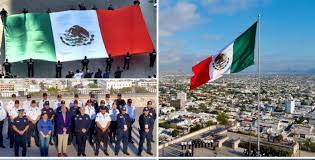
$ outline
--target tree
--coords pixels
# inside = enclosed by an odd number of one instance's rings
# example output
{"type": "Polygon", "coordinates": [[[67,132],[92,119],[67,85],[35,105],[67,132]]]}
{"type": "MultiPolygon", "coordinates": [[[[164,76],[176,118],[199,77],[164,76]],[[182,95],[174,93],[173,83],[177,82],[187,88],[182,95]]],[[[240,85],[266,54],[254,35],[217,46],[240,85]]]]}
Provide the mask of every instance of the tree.
{"type": "Polygon", "coordinates": [[[227,125],[228,123],[228,115],[227,117],[226,113],[222,112],[220,112],[217,117],[217,121],[222,125],[227,125]]]}
{"type": "Polygon", "coordinates": [[[166,122],[161,122],[163,123],[159,123],[159,127],[167,129],[171,128],[171,127],[170,123],[166,122]]]}
{"type": "Polygon", "coordinates": [[[88,84],[89,88],[98,88],[97,84],[95,83],[90,83],[88,84]]]}
{"type": "Polygon", "coordinates": [[[172,131],[172,137],[177,137],[179,135],[179,131],[175,129],[175,130],[172,131]]]}

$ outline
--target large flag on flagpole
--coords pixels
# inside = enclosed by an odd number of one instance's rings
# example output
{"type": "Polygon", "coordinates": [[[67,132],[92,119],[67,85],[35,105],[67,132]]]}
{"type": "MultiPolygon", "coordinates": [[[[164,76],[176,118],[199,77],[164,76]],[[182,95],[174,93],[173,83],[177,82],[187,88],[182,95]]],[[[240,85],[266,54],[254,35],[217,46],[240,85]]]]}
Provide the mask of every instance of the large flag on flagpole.
{"type": "Polygon", "coordinates": [[[141,9],[138,5],[134,5],[112,10],[86,10],[82,11],[74,10],[50,13],[32,13],[11,15],[7,17],[5,31],[5,57],[11,62],[16,62],[31,58],[48,61],[69,61],[82,59],[85,55],[89,58],[106,58],[110,53],[113,57],[125,55],[129,52],[131,54],[151,53],[154,48],[153,42],[148,32],[141,9]]]}
{"type": "Polygon", "coordinates": [[[257,22],[256,22],[237,38],[231,43],[217,53],[210,56],[193,67],[192,69],[194,73],[193,77],[191,78],[190,87],[190,91],[208,82],[209,81],[213,81],[221,77],[225,74],[236,73],[241,71],[249,66],[254,64],[255,44],[256,36],[257,22]]]}

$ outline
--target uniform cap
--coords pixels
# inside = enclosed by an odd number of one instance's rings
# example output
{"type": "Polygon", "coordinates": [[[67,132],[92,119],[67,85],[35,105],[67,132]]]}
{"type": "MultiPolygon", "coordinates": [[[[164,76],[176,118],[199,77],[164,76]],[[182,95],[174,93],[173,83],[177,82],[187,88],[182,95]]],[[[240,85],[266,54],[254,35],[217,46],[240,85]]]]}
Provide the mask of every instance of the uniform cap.
{"type": "Polygon", "coordinates": [[[36,103],[36,101],[34,100],[32,100],[31,103],[32,104],[36,103]]]}
{"type": "Polygon", "coordinates": [[[149,111],[149,108],[148,107],[144,107],[143,110],[143,112],[149,111]]]}
{"type": "Polygon", "coordinates": [[[106,98],[110,98],[110,94],[106,94],[105,96],[106,98]]]}
{"type": "Polygon", "coordinates": [[[19,104],[19,100],[15,100],[15,104],[19,104]]]}
{"type": "Polygon", "coordinates": [[[59,94],[58,93],[57,98],[62,98],[61,94],[59,94]]]}
{"type": "Polygon", "coordinates": [[[91,98],[95,98],[95,94],[91,94],[90,96],[91,98]]]}
{"type": "Polygon", "coordinates": [[[61,104],[65,104],[65,101],[63,100],[61,100],[61,104]]]}
{"type": "Polygon", "coordinates": [[[127,102],[128,103],[132,103],[132,99],[128,99],[127,102]]]}
{"type": "Polygon", "coordinates": [[[45,101],[44,104],[45,105],[49,105],[49,101],[45,101]]]}
{"type": "Polygon", "coordinates": [[[48,96],[47,93],[43,93],[43,97],[48,96]]]}
{"type": "Polygon", "coordinates": [[[31,98],[31,95],[27,95],[27,98],[31,98]]]}
{"type": "Polygon", "coordinates": [[[107,109],[106,106],[100,106],[100,110],[106,110],[107,109]]]}
{"type": "Polygon", "coordinates": [[[24,109],[19,109],[18,112],[24,112],[24,109]]]}
{"type": "Polygon", "coordinates": [[[121,108],[122,111],[126,111],[126,107],[124,106],[122,107],[121,108]]]}
{"type": "Polygon", "coordinates": [[[79,95],[77,94],[75,94],[74,97],[79,97],[79,95]]]}
{"type": "Polygon", "coordinates": [[[120,93],[118,93],[117,96],[122,96],[122,94],[120,93]]]}

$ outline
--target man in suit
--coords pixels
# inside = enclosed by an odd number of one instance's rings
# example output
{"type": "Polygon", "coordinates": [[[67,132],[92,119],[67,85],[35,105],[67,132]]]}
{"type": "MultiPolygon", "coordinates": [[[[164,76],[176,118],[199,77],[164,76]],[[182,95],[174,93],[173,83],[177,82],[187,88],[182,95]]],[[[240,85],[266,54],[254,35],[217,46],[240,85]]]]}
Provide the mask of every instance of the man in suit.
{"type": "Polygon", "coordinates": [[[58,143],[58,157],[65,156],[63,157],[67,157],[68,136],[70,132],[71,116],[65,105],[61,106],[61,112],[57,113],[56,120],[57,125],[58,143]]]}

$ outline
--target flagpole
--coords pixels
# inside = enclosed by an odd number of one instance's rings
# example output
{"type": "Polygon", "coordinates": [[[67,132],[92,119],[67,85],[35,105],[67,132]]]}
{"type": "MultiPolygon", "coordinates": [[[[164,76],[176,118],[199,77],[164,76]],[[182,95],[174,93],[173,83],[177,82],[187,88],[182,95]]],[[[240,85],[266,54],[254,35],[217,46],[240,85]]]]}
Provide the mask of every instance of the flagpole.
{"type": "Polygon", "coordinates": [[[260,75],[261,77],[260,62],[260,13],[258,16],[258,41],[257,45],[258,61],[258,104],[257,111],[258,109],[257,118],[257,156],[261,157],[260,156],[260,100],[261,84],[261,79],[260,75]]]}

